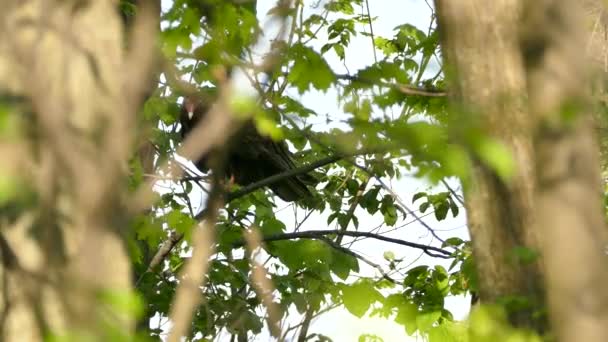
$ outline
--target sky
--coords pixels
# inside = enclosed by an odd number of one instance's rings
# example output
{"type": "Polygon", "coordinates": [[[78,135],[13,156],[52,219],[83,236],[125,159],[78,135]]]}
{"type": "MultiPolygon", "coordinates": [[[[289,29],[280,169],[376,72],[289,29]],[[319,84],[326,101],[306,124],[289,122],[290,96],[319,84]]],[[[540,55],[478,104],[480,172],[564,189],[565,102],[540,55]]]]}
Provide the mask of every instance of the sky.
{"type": "MultiPolygon", "coordinates": [[[[340,307],[323,315],[312,323],[309,331],[319,333],[330,337],[335,341],[358,341],[360,334],[374,334],[382,338],[385,342],[396,341],[416,341],[416,337],[407,337],[403,327],[389,320],[367,317],[359,319],[340,307]]],[[[404,23],[412,24],[426,32],[431,15],[431,9],[425,0],[377,0],[368,2],[372,17],[378,17],[373,24],[374,36],[392,37],[394,27],[404,23]]],[[[393,252],[397,259],[403,259],[402,265],[407,269],[419,265],[441,265],[447,268],[450,263],[423,255],[418,251],[376,240],[366,239],[357,242],[352,246],[354,250],[377,264],[386,265],[383,255],[385,251],[393,252]]],[[[341,74],[352,73],[374,62],[370,38],[359,34],[351,40],[350,46],[346,51],[346,60],[343,64],[333,52],[328,52],[325,56],[334,71],[341,74]]],[[[321,114],[329,114],[335,117],[342,112],[336,100],[337,96],[336,92],[330,89],[327,93],[312,91],[301,96],[295,91],[289,93],[292,97],[300,98],[303,104],[321,114]]],[[[428,226],[433,227],[436,233],[443,238],[455,236],[468,240],[464,208],[458,217],[437,222],[432,215],[419,214],[428,226]]],[[[418,209],[410,200],[416,192],[431,190],[428,182],[409,176],[405,176],[400,179],[383,179],[389,184],[403,203],[413,210],[418,209]]],[[[400,229],[391,231],[386,228],[380,231],[383,235],[419,243],[430,243],[432,238],[426,228],[410,216],[403,222],[399,222],[400,229]]],[[[470,298],[462,296],[447,298],[447,309],[453,313],[456,319],[464,319],[468,312],[470,298]]],[[[268,23],[266,12],[275,5],[276,0],[258,0],[258,14],[267,38],[273,37],[274,27],[268,23]]],[[[355,213],[359,220],[359,229],[363,231],[367,227],[375,227],[381,219],[377,216],[373,217],[359,208],[355,213]]],[[[307,221],[301,230],[325,229],[336,229],[327,226],[326,215],[319,215],[307,221]]],[[[319,13],[327,0],[313,1],[305,0],[305,15],[319,13]],[[312,3],[321,3],[314,9],[312,3]]],[[[361,271],[359,276],[369,276],[378,275],[378,271],[360,262],[361,271]]],[[[293,210],[284,210],[279,213],[279,218],[292,223],[293,210]]],[[[237,87],[247,88],[247,81],[243,78],[236,78],[237,87]]],[[[432,73],[436,72],[439,66],[434,60],[430,66],[432,73]]],[[[256,341],[266,341],[271,340],[263,333],[256,341]]],[[[263,40],[258,48],[262,51],[269,45],[263,40]]],[[[451,187],[458,189],[460,185],[455,181],[449,181],[451,187]]],[[[323,129],[324,122],[319,122],[317,128],[323,129]]],[[[165,6],[170,5],[170,0],[163,0],[165,6]]],[[[434,188],[435,193],[446,189],[434,188]]],[[[319,42],[317,49],[323,44],[319,42]]],[[[294,319],[294,325],[299,321],[294,319]]]]}

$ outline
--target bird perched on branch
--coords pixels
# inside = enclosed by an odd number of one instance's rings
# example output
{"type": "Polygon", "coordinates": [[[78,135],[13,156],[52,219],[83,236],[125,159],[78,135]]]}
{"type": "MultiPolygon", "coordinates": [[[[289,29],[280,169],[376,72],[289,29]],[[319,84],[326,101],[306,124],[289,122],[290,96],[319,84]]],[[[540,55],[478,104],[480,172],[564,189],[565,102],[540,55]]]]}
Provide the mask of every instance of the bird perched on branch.
{"type": "MultiPolygon", "coordinates": [[[[292,154],[284,141],[274,141],[268,137],[262,136],[257,130],[253,122],[249,120],[242,127],[233,138],[228,149],[225,167],[226,174],[237,184],[244,186],[260,181],[274,175],[283,173],[296,168],[292,158],[292,154]]],[[[299,174],[269,185],[273,192],[283,200],[289,202],[302,199],[311,195],[308,185],[312,186],[316,185],[317,180],[309,174],[299,174]]],[[[184,99],[180,113],[181,134],[182,138],[187,137],[192,130],[206,115],[210,102],[189,96],[184,99]]],[[[202,156],[194,163],[200,171],[205,172],[209,171],[209,154],[202,156]]]]}

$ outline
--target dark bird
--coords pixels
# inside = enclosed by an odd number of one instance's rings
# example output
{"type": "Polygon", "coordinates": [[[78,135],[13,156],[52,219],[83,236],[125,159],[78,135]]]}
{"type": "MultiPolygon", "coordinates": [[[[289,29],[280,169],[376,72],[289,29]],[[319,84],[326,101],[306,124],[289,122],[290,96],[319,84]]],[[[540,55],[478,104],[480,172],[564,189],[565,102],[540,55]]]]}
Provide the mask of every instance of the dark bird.
{"type": "MultiPolygon", "coordinates": [[[[233,138],[228,149],[225,167],[226,175],[240,185],[245,186],[262,180],[271,176],[289,171],[298,167],[293,163],[292,154],[284,141],[275,141],[267,137],[262,136],[257,130],[253,122],[249,119],[242,127],[233,138]]],[[[314,186],[317,182],[315,178],[308,174],[299,174],[269,185],[273,192],[283,200],[289,202],[302,199],[312,195],[306,185],[314,186]]],[[[186,97],[181,108],[180,115],[181,133],[182,139],[188,136],[191,131],[204,117],[207,113],[207,102],[194,97],[186,97]]],[[[194,163],[200,171],[205,172],[209,171],[209,154],[203,156],[194,163]]]]}

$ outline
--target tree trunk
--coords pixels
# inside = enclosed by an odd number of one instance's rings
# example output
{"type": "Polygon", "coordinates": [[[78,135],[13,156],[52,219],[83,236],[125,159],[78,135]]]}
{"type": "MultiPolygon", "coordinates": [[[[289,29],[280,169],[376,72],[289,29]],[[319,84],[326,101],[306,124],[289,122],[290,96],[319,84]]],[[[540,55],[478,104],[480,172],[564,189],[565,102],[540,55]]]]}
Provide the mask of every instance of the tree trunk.
{"type": "MultiPolygon", "coordinates": [[[[534,302],[542,301],[542,289],[537,263],[523,263],[513,254],[517,246],[538,247],[538,237],[530,227],[534,225],[534,158],[530,132],[532,128],[525,102],[526,78],[519,48],[518,32],[520,0],[498,0],[489,5],[487,1],[473,0],[451,1],[438,0],[436,4],[443,50],[446,61],[445,72],[451,88],[453,103],[459,110],[458,127],[466,127],[476,123],[479,129],[497,139],[509,149],[516,164],[513,176],[507,183],[492,168],[476,159],[470,180],[464,180],[468,226],[470,231],[479,279],[479,297],[482,302],[492,302],[514,296],[523,296],[534,302]]],[[[511,318],[514,323],[522,325],[532,324],[533,307],[511,313],[511,318]]],[[[536,327],[542,331],[543,322],[535,322],[536,327]]],[[[462,136],[463,141],[468,137],[462,136]]]]}
{"type": "Polygon", "coordinates": [[[535,121],[536,131],[534,136],[537,171],[537,229],[542,237],[542,250],[549,311],[555,332],[561,341],[608,341],[608,274],[606,250],[608,242],[602,199],[599,152],[590,110],[587,106],[590,68],[586,56],[581,53],[586,48],[590,33],[584,23],[583,8],[578,0],[551,1],[546,0],[526,3],[523,26],[522,45],[527,70],[531,118],[535,121]]]}
{"type": "MultiPolygon", "coordinates": [[[[514,176],[505,182],[490,168],[478,161],[466,188],[468,218],[479,277],[479,293],[482,301],[493,302],[500,298],[515,295],[532,295],[533,304],[542,304],[545,292],[549,307],[549,318],[560,341],[607,341],[608,312],[604,309],[608,303],[606,256],[607,239],[601,197],[599,154],[589,110],[585,104],[588,99],[589,72],[584,53],[591,32],[585,30],[583,4],[575,0],[554,1],[546,0],[533,1],[507,0],[489,2],[476,0],[454,2],[439,0],[437,4],[445,58],[447,63],[446,74],[452,86],[454,103],[466,110],[464,120],[479,120],[482,130],[508,146],[517,165],[514,176]],[[536,264],[514,263],[513,251],[518,245],[540,251],[542,257],[536,264]]],[[[527,310],[511,313],[511,319],[516,325],[525,326],[531,323],[536,305],[527,310]]],[[[538,331],[544,331],[545,323],[541,321],[531,324],[538,331]]]]}
{"type": "MultiPolygon", "coordinates": [[[[148,39],[138,40],[130,54],[124,53],[121,28],[114,1],[73,1],[14,0],[3,2],[0,20],[0,98],[8,118],[16,123],[10,135],[0,136],[0,147],[3,157],[0,173],[17,190],[5,192],[0,207],[0,292],[0,341],[40,341],[51,336],[69,336],[73,339],[106,341],[129,337],[134,329],[130,312],[125,310],[125,301],[131,294],[131,278],[130,263],[121,238],[127,223],[124,201],[127,163],[133,143],[133,113],[149,77],[154,43],[148,39]]],[[[136,34],[141,38],[149,38],[148,30],[153,22],[148,14],[136,34]]]]}

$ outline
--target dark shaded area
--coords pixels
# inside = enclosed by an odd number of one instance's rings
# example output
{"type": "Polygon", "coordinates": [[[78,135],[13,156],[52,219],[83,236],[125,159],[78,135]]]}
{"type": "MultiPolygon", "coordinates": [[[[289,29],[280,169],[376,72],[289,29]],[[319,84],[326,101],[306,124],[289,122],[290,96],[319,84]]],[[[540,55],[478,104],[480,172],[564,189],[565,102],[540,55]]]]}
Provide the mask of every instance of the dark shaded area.
{"type": "MultiPolygon", "coordinates": [[[[231,141],[228,152],[226,164],[226,175],[232,180],[238,184],[245,186],[275,175],[297,168],[293,160],[293,156],[284,141],[275,141],[260,134],[252,121],[247,121],[231,141]]],[[[315,185],[318,181],[309,174],[299,174],[269,185],[273,192],[283,200],[289,202],[299,200],[312,195],[306,185],[315,185]]],[[[192,130],[206,115],[209,102],[191,96],[185,98],[180,114],[181,133],[182,138],[186,138],[192,130]]],[[[210,168],[210,163],[214,153],[212,151],[197,160],[195,164],[200,171],[207,172],[210,168]]]]}

